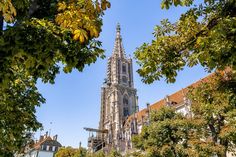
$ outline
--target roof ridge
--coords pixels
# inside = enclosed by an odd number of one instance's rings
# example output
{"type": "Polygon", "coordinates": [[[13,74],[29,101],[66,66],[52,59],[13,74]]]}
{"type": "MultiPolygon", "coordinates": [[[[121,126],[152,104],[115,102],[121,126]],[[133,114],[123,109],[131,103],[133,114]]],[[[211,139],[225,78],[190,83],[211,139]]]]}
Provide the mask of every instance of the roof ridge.
{"type": "MultiPolygon", "coordinates": [[[[179,92],[183,92],[183,91],[188,89],[189,87],[198,85],[200,82],[204,81],[215,74],[216,73],[213,73],[209,74],[199,80],[196,81],[182,89],[177,91],[174,93],[170,95],[168,95],[170,99],[175,95],[181,93],[179,92]]],[[[165,100],[165,98],[163,98],[149,106],[152,109],[158,109],[160,106],[160,108],[164,105],[163,103],[165,100]]],[[[133,117],[136,113],[137,117],[139,117],[143,115],[139,115],[146,111],[147,109],[148,108],[144,108],[138,112],[134,113],[127,118],[127,120],[130,120],[132,116],[133,117]]],[[[185,96],[183,95],[187,93],[185,93],[181,95],[185,96]]],[[[177,103],[178,105],[178,102],[177,103]]]]}

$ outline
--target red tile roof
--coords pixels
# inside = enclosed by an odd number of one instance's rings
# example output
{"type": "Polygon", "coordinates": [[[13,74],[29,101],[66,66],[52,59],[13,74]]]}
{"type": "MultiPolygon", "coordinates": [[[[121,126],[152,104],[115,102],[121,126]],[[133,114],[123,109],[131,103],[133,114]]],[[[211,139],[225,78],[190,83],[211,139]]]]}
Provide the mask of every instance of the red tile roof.
{"type": "MultiPolygon", "coordinates": [[[[197,87],[200,83],[205,82],[213,75],[215,74],[213,73],[201,79],[190,85],[185,88],[182,89],[168,96],[169,101],[176,103],[173,105],[177,105],[183,102],[184,97],[188,91],[189,88],[192,87],[197,87]]],[[[143,115],[145,118],[145,116],[147,112],[147,108],[145,108],[138,112],[128,117],[128,119],[126,121],[125,125],[128,125],[133,117],[135,116],[139,122],[140,120],[141,122],[143,115]]],[[[164,106],[166,104],[166,100],[165,99],[161,99],[161,100],[151,105],[150,106],[150,110],[157,110],[164,106]]]]}
{"type": "Polygon", "coordinates": [[[51,140],[53,139],[49,136],[47,137],[46,137],[40,141],[39,140],[36,144],[35,142],[34,149],[40,149],[41,145],[46,141],[51,140]]]}

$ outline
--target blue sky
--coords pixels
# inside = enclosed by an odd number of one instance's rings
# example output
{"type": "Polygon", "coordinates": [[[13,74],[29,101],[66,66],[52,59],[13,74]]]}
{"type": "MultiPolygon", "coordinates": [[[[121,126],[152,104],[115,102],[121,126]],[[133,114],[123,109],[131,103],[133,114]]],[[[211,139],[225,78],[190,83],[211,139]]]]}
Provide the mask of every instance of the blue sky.
{"type": "MultiPolygon", "coordinates": [[[[62,72],[58,75],[53,85],[49,84],[38,83],[39,90],[47,100],[46,104],[42,104],[40,108],[37,108],[37,118],[43,125],[45,129],[40,133],[42,134],[49,130],[52,135],[58,134],[58,139],[61,144],[65,146],[69,146],[78,147],[81,140],[82,146],[86,147],[88,134],[82,127],[89,127],[96,128],[98,127],[100,108],[100,90],[104,79],[106,75],[106,68],[107,58],[105,59],[98,59],[96,63],[86,67],[82,73],[75,70],[69,74],[65,74],[62,72]]],[[[111,8],[104,13],[102,32],[99,38],[102,41],[106,56],[109,57],[112,52],[114,44],[116,24],[119,22],[121,26],[121,34],[123,38],[123,44],[127,55],[133,56],[134,50],[144,42],[150,42],[153,38],[152,33],[155,26],[160,23],[161,19],[168,18],[173,22],[177,20],[180,14],[184,12],[187,8],[176,7],[178,8],[173,7],[168,10],[160,10],[160,0],[111,0],[111,8]]],[[[134,69],[134,82],[139,98],[139,108],[143,109],[148,101],[151,104],[165,97],[166,95],[171,94],[202,78],[207,75],[203,68],[198,66],[190,69],[185,67],[184,71],[179,72],[176,83],[172,84],[167,84],[164,80],[157,81],[150,85],[147,85],[141,82],[141,79],[136,72],[138,66],[133,59],[134,69]]],[[[35,136],[38,138],[40,132],[37,132],[35,136]]]]}

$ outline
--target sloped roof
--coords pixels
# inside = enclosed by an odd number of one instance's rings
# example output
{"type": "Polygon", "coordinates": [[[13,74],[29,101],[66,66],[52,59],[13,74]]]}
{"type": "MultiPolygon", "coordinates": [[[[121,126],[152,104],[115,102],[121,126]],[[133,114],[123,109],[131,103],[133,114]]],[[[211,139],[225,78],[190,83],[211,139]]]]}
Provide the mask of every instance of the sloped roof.
{"type": "Polygon", "coordinates": [[[42,145],[46,145],[57,146],[61,147],[62,146],[58,141],[54,140],[49,136],[47,137],[46,137],[42,140],[36,143],[35,144],[33,148],[36,149],[40,149],[42,145]]]}
{"type": "MultiPolygon", "coordinates": [[[[183,102],[184,98],[184,97],[187,93],[190,87],[197,87],[200,83],[208,81],[210,77],[211,77],[215,74],[213,73],[205,77],[184,88],[170,95],[168,95],[168,98],[170,102],[174,102],[174,104],[172,105],[176,106],[183,102]]],[[[138,121],[141,121],[143,116],[144,118],[148,111],[147,108],[145,108],[138,112],[133,114],[128,117],[125,123],[125,125],[129,125],[130,122],[133,117],[136,117],[138,121]]],[[[166,104],[166,100],[164,99],[162,99],[157,102],[149,106],[150,108],[150,110],[157,110],[164,106],[166,104]]]]}

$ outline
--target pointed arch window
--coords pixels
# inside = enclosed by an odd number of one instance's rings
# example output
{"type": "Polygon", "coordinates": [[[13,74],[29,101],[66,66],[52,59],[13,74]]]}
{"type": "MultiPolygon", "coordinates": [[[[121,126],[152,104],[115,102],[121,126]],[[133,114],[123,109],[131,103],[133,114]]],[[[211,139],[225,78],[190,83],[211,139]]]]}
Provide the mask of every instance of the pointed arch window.
{"type": "Polygon", "coordinates": [[[127,84],[127,77],[126,76],[122,76],[122,82],[126,84],[127,84]]]}
{"type": "Polygon", "coordinates": [[[126,64],[123,64],[122,67],[122,73],[125,74],[127,73],[126,64]]]}
{"type": "Polygon", "coordinates": [[[124,117],[129,116],[129,107],[128,109],[129,103],[128,96],[126,95],[124,95],[123,100],[123,115],[124,117]]]}

